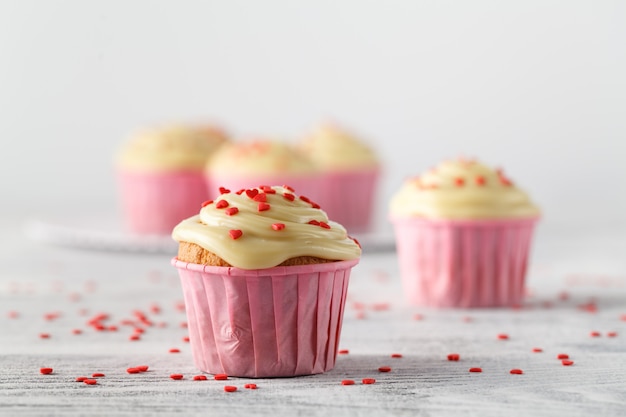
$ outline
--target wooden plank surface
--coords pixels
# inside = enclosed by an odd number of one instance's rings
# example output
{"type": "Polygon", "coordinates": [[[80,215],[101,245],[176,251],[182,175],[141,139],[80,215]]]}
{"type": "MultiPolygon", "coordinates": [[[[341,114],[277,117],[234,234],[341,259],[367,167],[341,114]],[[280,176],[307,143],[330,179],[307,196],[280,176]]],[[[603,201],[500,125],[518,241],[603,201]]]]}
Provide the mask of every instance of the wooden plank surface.
{"type": "Polygon", "coordinates": [[[11,245],[4,244],[0,267],[0,416],[26,415],[201,415],[346,416],[373,415],[424,416],[455,415],[496,416],[626,415],[626,272],[622,240],[602,237],[592,241],[538,240],[529,277],[529,296],[521,309],[475,310],[432,310],[407,306],[403,301],[394,252],[366,253],[353,273],[340,346],[349,353],[339,354],[335,369],[325,374],[294,378],[264,379],[230,378],[226,381],[194,381],[192,376],[201,374],[193,365],[181,303],[182,297],[175,269],[169,265],[170,255],[125,254],[41,245],[17,236],[11,245]],[[101,322],[118,330],[97,331],[86,323],[100,312],[110,316],[101,322]],[[78,376],[89,376],[96,371],[106,374],[92,387],[74,380],[78,376]],[[146,315],[154,325],[133,326],[122,323],[137,319],[137,310],[146,315]],[[149,372],[128,375],[127,367],[149,365],[149,372]],[[574,364],[565,367],[556,355],[567,352],[574,364]],[[145,329],[138,341],[128,340],[137,326],[145,329]],[[51,375],[40,375],[40,367],[53,367],[51,375]],[[239,387],[235,393],[224,392],[225,384],[239,387]],[[448,353],[459,353],[460,361],[448,361],[448,353]],[[469,373],[469,367],[482,367],[483,373],[469,373]],[[182,381],[169,378],[172,373],[184,374],[182,381]],[[257,391],[244,388],[246,383],[257,383],[257,391]],[[362,384],[362,378],[375,378],[375,384],[362,384]],[[356,381],[352,386],[341,385],[346,378],[356,381]],[[390,366],[391,372],[378,372],[380,366],[390,366]],[[509,373],[514,368],[523,370],[521,375],[509,373]]]}

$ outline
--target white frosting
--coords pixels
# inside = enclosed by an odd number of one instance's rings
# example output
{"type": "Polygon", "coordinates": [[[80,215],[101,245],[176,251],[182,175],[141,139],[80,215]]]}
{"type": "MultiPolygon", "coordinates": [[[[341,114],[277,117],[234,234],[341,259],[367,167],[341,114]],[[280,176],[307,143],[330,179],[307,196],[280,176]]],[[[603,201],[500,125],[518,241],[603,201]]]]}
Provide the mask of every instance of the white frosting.
{"type": "Polygon", "coordinates": [[[369,168],[370,169],[377,168],[379,163],[377,157],[372,149],[349,132],[334,124],[328,123],[319,126],[300,143],[299,147],[305,154],[319,166],[326,170],[336,170],[338,171],[369,168]]]}
{"type": "Polygon", "coordinates": [[[141,131],[133,135],[123,147],[117,156],[117,163],[119,167],[125,169],[145,171],[202,170],[210,155],[217,149],[228,141],[226,134],[217,128],[210,126],[171,125],[164,128],[155,128],[141,131]]]}
{"type": "Polygon", "coordinates": [[[224,193],[213,202],[204,206],[197,215],[183,221],[173,229],[172,238],[177,241],[194,243],[217,255],[233,266],[244,269],[262,269],[276,266],[288,259],[301,256],[309,256],[332,260],[346,260],[359,258],[361,253],[359,245],[347,235],[345,228],[336,222],[329,221],[325,212],[314,203],[309,203],[286,188],[273,185],[274,195],[259,188],[247,190],[239,195],[234,192],[224,193]],[[293,196],[293,200],[286,198],[285,194],[293,196]],[[309,224],[312,220],[318,224],[309,224]]]}
{"type": "Polygon", "coordinates": [[[314,164],[300,152],[293,147],[281,141],[269,139],[257,140],[231,143],[219,149],[207,162],[206,169],[209,173],[217,173],[222,174],[227,173],[236,175],[273,174],[310,174],[317,170],[314,164]]]}
{"type": "Polygon", "coordinates": [[[489,219],[539,217],[539,210],[522,190],[518,188],[500,171],[494,170],[478,162],[471,160],[458,159],[444,162],[419,177],[408,179],[390,201],[390,215],[402,217],[420,217],[438,219],[489,219]]]}

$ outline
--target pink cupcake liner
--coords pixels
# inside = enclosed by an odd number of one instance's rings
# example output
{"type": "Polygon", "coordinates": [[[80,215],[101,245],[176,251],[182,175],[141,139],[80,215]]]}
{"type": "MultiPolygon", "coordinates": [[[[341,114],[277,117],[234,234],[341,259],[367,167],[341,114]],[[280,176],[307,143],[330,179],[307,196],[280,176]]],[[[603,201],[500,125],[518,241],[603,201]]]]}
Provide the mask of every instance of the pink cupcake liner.
{"type": "Polygon", "coordinates": [[[298,266],[277,267],[258,270],[245,270],[229,267],[207,266],[182,262],[174,258],[171,263],[178,268],[185,300],[192,353],[195,364],[202,371],[214,374],[221,373],[241,377],[288,377],[321,373],[331,370],[334,366],[338,347],[351,268],[357,264],[357,260],[298,266]]]}
{"type": "Polygon", "coordinates": [[[460,221],[395,218],[392,222],[395,228],[397,253],[404,292],[406,297],[411,304],[434,307],[459,307],[464,308],[518,306],[523,300],[525,279],[532,236],[536,218],[521,219],[460,221]]]}
{"type": "Polygon", "coordinates": [[[140,173],[126,171],[118,174],[122,212],[125,226],[130,232],[141,234],[170,234],[174,226],[184,219],[198,213],[201,203],[207,199],[206,183],[202,173],[193,172],[140,173]]]}
{"type": "Polygon", "coordinates": [[[298,195],[304,195],[317,203],[322,194],[326,184],[324,176],[316,175],[295,176],[292,174],[279,175],[269,174],[263,174],[244,176],[223,175],[214,174],[206,179],[209,194],[211,198],[215,198],[219,196],[219,187],[224,187],[234,192],[239,190],[257,187],[261,185],[276,186],[286,185],[292,187],[298,195]]]}
{"type": "Polygon", "coordinates": [[[326,185],[321,197],[317,202],[328,215],[330,219],[341,224],[351,233],[367,232],[370,230],[374,205],[375,193],[380,171],[376,168],[358,171],[348,172],[329,172],[326,176],[326,185]]]}

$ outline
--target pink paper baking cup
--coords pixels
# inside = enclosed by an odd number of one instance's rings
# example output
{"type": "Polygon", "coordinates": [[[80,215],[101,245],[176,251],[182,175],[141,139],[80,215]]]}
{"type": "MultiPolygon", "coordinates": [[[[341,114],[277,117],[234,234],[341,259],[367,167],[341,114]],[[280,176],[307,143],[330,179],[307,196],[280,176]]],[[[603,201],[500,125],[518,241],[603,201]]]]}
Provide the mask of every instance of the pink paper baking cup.
{"type": "Polygon", "coordinates": [[[126,229],[131,232],[139,234],[170,234],[174,226],[182,220],[198,213],[203,201],[208,200],[205,179],[202,173],[192,172],[149,173],[119,172],[119,185],[122,211],[126,229]]]}
{"type": "Polygon", "coordinates": [[[395,230],[397,254],[404,293],[410,304],[433,307],[454,307],[467,308],[512,306],[521,304],[532,236],[536,218],[499,220],[471,220],[465,221],[410,219],[396,218],[392,220],[395,230]]]}
{"type": "Polygon", "coordinates": [[[206,178],[209,193],[212,199],[219,197],[219,187],[224,187],[234,192],[243,189],[254,188],[261,185],[276,186],[288,185],[293,188],[298,195],[303,195],[309,197],[312,201],[317,202],[321,196],[326,184],[326,180],[324,176],[314,174],[302,176],[295,176],[291,174],[279,175],[274,175],[264,174],[244,176],[224,175],[214,174],[206,178]]]}
{"type": "Polygon", "coordinates": [[[341,224],[351,233],[368,232],[371,226],[375,195],[379,174],[378,168],[351,172],[330,172],[326,174],[326,186],[318,203],[328,215],[330,219],[341,224]]]}
{"type": "Polygon", "coordinates": [[[354,260],[310,265],[279,267],[256,270],[245,270],[229,267],[207,266],[182,262],[174,258],[171,263],[178,268],[185,300],[192,353],[195,364],[202,371],[214,374],[220,373],[240,377],[288,377],[321,373],[331,370],[334,366],[339,342],[346,297],[351,269],[359,260],[354,260]]]}

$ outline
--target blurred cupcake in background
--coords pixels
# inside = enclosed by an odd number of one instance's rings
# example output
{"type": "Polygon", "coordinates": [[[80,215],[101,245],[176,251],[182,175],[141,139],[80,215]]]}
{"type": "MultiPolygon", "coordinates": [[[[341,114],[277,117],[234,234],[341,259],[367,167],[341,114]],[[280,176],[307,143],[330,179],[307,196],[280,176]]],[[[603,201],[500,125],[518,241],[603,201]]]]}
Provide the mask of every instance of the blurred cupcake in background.
{"type": "Polygon", "coordinates": [[[130,137],[117,154],[116,163],[122,210],[125,226],[130,232],[140,234],[168,234],[177,223],[197,212],[198,207],[207,197],[204,167],[209,156],[220,147],[229,141],[227,134],[219,128],[211,125],[190,125],[178,124],[141,130],[130,137]]]}
{"type": "Polygon", "coordinates": [[[520,188],[516,187],[502,171],[492,169],[474,160],[459,159],[446,161],[420,176],[408,179],[390,201],[390,218],[395,230],[398,261],[405,295],[412,304],[437,307],[495,307],[519,305],[523,298],[525,278],[533,231],[540,214],[539,209],[520,188]]]}
{"type": "Polygon", "coordinates": [[[322,172],[324,178],[325,187],[319,199],[320,203],[331,217],[353,232],[360,233],[367,232],[371,229],[377,183],[380,175],[380,162],[374,150],[352,133],[334,123],[325,123],[318,126],[299,143],[299,147],[305,155],[313,161],[322,172]]]}
{"type": "Polygon", "coordinates": [[[319,176],[318,170],[314,163],[294,147],[282,140],[262,138],[229,143],[213,154],[206,164],[205,168],[209,197],[214,198],[218,197],[223,189],[235,191],[266,185],[284,185],[299,190],[304,196],[316,202],[319,198],[323,185],[323,180],[319,176]]]}

